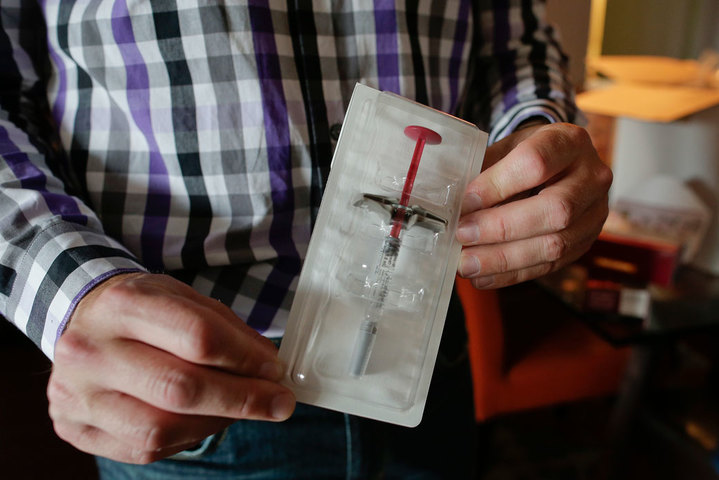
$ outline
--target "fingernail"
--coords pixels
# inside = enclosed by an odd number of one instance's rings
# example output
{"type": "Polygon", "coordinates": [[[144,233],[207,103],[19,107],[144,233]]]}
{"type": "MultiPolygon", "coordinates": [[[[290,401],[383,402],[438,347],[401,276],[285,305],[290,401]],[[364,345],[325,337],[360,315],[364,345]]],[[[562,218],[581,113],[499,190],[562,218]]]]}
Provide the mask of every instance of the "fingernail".
{"type": "Polygon", "coordinates": [[[472,283],[474,287],[479,289],[482,288],[488,287],[494,284],[495,279],[493,275],[489,275],[489,276],[480,277],[472,279],[472,283]]]}
{"type": "Polygon", "coordinates": [[[273,362],[267,362],[261,365],[258,373],[258,377],[270,380],[278,380],[283,377],[284,371],[283,367],[280,363],[272,361],[273,362]]]}
{"type": "Polygon", "coordinates": [[[468,212],[477,210],[482,208],[482,201],[479,195],[475,192],[470,192],[465,194],[462,203],[461,210],[463,214],[468,212]]]}
{"type": "Polygon", "coordinates": [[[461,221],[458,226],[456,236],[458,241],[463,244],[472,244],[478,242],[480,233],[479,226],[475,222],[467,221],[461,221]]]}
{"type": "Polygon", "coordinates": [[[459,271],[460,275],[464,277],[469,277],[478,274],[480,270],[480,263],[477,258],[471,255],[462,253],[460,260],[460,264],[459,271]]]}
{"type": "Polygon", "coordinates": [[[282,393],[276,396],[275,396],[271,403],[270,413],[273,418],[277,420],[285,420],[291,415],[295,407],[295,399],[293,395],[289,393],[282,393]]]}

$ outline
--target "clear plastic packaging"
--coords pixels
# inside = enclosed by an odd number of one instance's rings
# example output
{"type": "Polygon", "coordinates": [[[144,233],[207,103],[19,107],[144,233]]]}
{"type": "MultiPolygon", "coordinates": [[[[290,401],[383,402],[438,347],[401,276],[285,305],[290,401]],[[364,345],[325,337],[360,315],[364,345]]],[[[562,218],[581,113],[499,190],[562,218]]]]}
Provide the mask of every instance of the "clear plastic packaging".
{"type": "Polygon", "coordinates": [[[383,93],[358,83],[354,91],[335,152],[332,167],[279,353],[288,370],[283,382],[296,393],[298,401],[406,426],[415,426],[420,422],[438,349],[461,248],[454,236],[466,183],[479,172],[488,136],[474,125],[390,93],[383,93]]]}

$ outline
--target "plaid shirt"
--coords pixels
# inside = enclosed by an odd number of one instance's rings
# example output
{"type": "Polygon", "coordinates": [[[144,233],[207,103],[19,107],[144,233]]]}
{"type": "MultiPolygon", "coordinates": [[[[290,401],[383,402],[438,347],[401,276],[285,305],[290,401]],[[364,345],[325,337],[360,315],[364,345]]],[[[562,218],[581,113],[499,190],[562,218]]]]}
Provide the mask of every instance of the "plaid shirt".
{"type": "Polygon", "coordinates": [[[337,134],[356,81],[392,91],[447,112],[457,112],[491,132],[490,142],[503,137],[528,117],[543,116],[552,121],[573,121],[572,88],[561,72],[565,59],[543,19],[543,4],[526,0],[476,1],[464,0],[343,2],[323,0],[197,2],[189,0],[136,1],[2,0],[0,26],[0,313],[22,330],[52,359],[55,343],[77,302],[98,282],[120,272],[142,270],[169,273],[230,306],[247,323],[269,337],[281,336],[328,172],[337,134]]]}

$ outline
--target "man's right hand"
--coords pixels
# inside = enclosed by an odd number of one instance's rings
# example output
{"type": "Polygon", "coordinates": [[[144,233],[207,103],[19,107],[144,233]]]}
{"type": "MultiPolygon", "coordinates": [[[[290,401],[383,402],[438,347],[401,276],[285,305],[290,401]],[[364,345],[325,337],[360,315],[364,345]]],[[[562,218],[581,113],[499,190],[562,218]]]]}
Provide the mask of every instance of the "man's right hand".
{"type": "Polygon", "coordinates": [[[78,305],[65,332],[56,345],[53,371],[48,384],[49,411],[57,434],[80,450],[127,463],[148,463],[174,454],[190,447],[238,419],[286,420],[296,405],[291,391],[277,383],[283,373],[274,345],[248,326],[223,304],[198,293],[188,286],[168,276],[156,274],[132,273],[114,276],[93,289],[78,305]]]}

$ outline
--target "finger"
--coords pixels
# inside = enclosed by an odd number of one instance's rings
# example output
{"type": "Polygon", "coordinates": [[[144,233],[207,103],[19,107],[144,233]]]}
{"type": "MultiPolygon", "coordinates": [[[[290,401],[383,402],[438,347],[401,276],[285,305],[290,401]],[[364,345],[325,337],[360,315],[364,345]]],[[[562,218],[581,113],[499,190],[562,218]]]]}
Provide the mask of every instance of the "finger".
{"type": "Polygon", "coordinates": [[[462,251],[458,273],[465,278],[471,278],[479,276],[488,276],[527,268],[543,264],[549,264],[561,259],[563,244],[559,234],[553,234],[501,244],[493,244],[467,248],[462,251]]]}
{"type": "Polygon", "coordinates": [[[491,275],[475,277],[471,279],[472,285],[478,289],[494,289],[516,284],[538,278],[550,272],[552,268],[550,264],[543,264],[520,270],[491,275]]]}
{"type": "Polygon", "coordinates": [[[112,434],[115,438],[131,447],[149,451],[164,450],[176,446],[193,445],[233,423],[232,419],[217,417],[190,415],[181,415],[156,408],[133,397],[118,392],[104,391],[92,396],[92,407],[89,413],[88,423],[112,434]]]}
{"type": "Polygon", "coordinates": [[[464,245],[488,244],[518,240],[561,231],[569,227],[597,203],[606,205],[606,201],[600,202],[593,196],[581,194],[586,190],[574,189],[566,185],[553,185],[536,195],[492,208],[475,211],[461,218],[456,237],[464,245]]]}
{"type": "Polygon", "coordinates": [[[578,154],[583,152],[578,146],[592,145],[585,130],[575,126],[555,123],[551,128],[541,128],[520,143],[504,157],[486,170],[470,183],[466,191],[462,207],[463,215],[475,209],[492,207],[521,193],[543,184],[562,172],[576,160],[578,154]]]}
{"type": "Polygon", "coordinates": [[[519,130],[514,132],[510,135],[491,145],[487,148],[482,165],[484,171],[496,163],[508,154],[518,144],[526,138],[534,134],[536,130],[543,129],[546,125],[537,125],[519,130]]]}
{"type": "Polygon", "coordinates": [[[545,264],[548,265],[546,273],[577,259],[589,248],[599,232],[606,216],[606,208],[601,204],[597,204],[590,209],[586,215],[570,228],[561,231],[515,241],[467,247],[462,252],[458,272],[463,277],[487,276],[516,271],[545,264]]]}
{"type": "Polygon", "coordinates": [[[243,334],[248,336],[254,341],[259,342],[258,346],[266,349],[276,356],[278,350],[275,344],[268,338],[262,335],[240,318],[226,305],[219,300],[202,295],[192,290],[197,295],[196,299],[198,302],[220,314],[226,320],[229,325],[238,330],[243,334]]]}
{"type": "Polygon", "coordinates": [[[61,421],[54,424],[56,435],[80,450],[90,454],[97,455],[125,463],[140,464],[147,464],[173,455],[193,446],[197,442],[184,445],[179,445],[157,450],[145,450],[141,448],[134,448],[118,440],[106,432],[102,430],[92,426],[70,422],[61,421]]]}
{"type": "Polygon", "coordinates": [[[65,364],[64,368],[77,377],[92,376],[85,382],[94,382],[99,388],[119,391],[163,410],[182,414],[223,417],[237,419],[254,419],[281,421],[289,417],[295,406],[294,395],[286,388],[274,382],[261,379],[243,377],[219,370],[190,363],[145,344],[128,340],[115,341],[104,345],[101,352],[94,344],[77,332],[68,332],[69,337],[60,350],[60,354],[65,364]],[[87,365],[92,365],[92,374],[86,373],[87,365]]]}
{"type": "Polygon", "coordinates": [[[211,298],[201,294],[188,285],[171,277],[162,275],[171,283],[172,288],[167,288],[165,292],[169,295],[180,295],[192,300],[209,308],[224,318],[229,325],[257,340],[260,344],[274,354],[278,351],[274,343],[249,326],[241,319],[227,306],[217,299],[211,298]]]}
{"type": "Polygon", "coordinates": [[[61,388],[56,381],[48,390],[53,399],[50,406],[50,416],[56,421],[60,420],[78,424],[91,425],[111,434],[114,438],[134,449],[154,451],[180,445],[195,444],[231,424],[232,420],[226,418],[176,414],[159,409],[128,395],[113,391],[84,392],[83,398],[73,395],[71,399],[66,395],[55,395],[55,390],[61,388]]]}
{"type": "MultiPolygon", "coordinates": [[[[146,281],[142,278],[134,278],[129,281],[114,285],[103,292],[103,305],[115,318],[108,332],[107,336],[120,336],[139,341],[166,351],[190,362],[221,368],[241,375],[276,380],[281,378],[283,371],[277,355],[277,349],[272,345],[257,341],[259,334],[246,327],[244,331],[232,325],[227,313],[219,314],[220,305],[210,308],[195,300],[198,294],[188,287],[179,293],[187,294],[168,293],[163,285],[146,281]]],[[[101,315],[105,312],[95,310],[94,315],[101,315]]],[[[243,322],[235,317],[234,322],[243,322]]]]}

